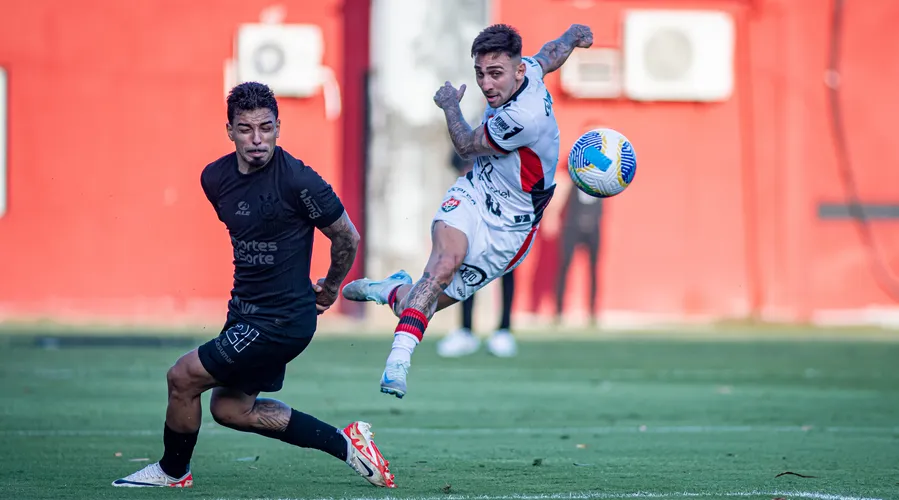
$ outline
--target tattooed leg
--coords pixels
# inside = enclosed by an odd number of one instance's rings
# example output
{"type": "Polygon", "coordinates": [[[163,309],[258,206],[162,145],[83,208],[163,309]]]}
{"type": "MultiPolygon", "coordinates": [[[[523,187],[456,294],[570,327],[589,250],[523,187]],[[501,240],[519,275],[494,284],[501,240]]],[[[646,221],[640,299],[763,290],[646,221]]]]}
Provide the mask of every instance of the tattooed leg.
{"type": "Polygon", "coordinates": [[[444,293],[466,256],[468,247],[468,240],[466,234],[439,220],[434,225],[432,236],[432,251],[420,280],[410,287],[403,286],[397,292],[395,309],[399,312],[409,309],[417,310],[429,321],[436,311],[456,302],[444,293]]]}
{"type": "Polygon", "coordinates": [[[239,390],[221,387],[213,390],[210,404],[213,417],[219,424],[241,431],[255,433],[301,447],[321,450],[345,461],[347,457],[347,443],[338,429],[307,414],[298,411],[278,400],[266,398],[257,398],[256,394],[248,395],[239,390]]]}
{"type": "Polygon", "coordinates": [[[468,242],[465,234],[439,220],[434,226],[432,237],[433,242],[431,255],[420,280],[400,296],[402,290],[398,291],[394,310],[399,313],[399,323],[396,329],[392,350],[387,363],[408,363],[415,346],[421,341],[428,322],[440,306],[445,307],[456,301],[444,293],[467,254],[468,242]]]}
{"type": "Polygon", "coordinates": [[[265,398],[256,398],[250,416],[250,425],[253,429],[275,433],[282,433],[287,429],[292,413],[292,409],[284,403],[277,400],[265,398]]]}
{"type": "MultiPolygon", "coordinates": [[[[409,296],[411,291],[415,285],[402,285],[395,290],[395,301],[392,306],[394,314],[399,318],[400,315],[407,306],[405,298],[409,296]]],[[[436,311],[440,311],[458,302],[457,300],[443,293],[438,296],[436,307],[436,311]]]]}
{"type": "Polygon", "coordinates": [[[406,379],[411,362],[411,357],[417,345],[422,339],[429,320],[441,305],[445,307],[455,301],[444,293],[467,255],[468,241],[466,234],[440,220],[433,224],[432,235],[432,249],[430,257],[420,280],[394,302],[395,311],[400,310],[398,325],[395,330],[393,344],[380,382],[381,392],[401,398],[406,395],[406,379]]]}

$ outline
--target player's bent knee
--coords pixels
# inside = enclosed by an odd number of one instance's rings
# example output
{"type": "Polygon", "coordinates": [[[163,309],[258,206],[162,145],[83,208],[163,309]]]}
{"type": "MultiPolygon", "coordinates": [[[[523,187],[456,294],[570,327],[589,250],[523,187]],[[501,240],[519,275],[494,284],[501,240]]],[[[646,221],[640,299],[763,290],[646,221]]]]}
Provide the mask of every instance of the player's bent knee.
{"type": "Polygon", "coordinates": [[[243,429],[251,426],[252,412],[256,399],[256,395],[249,395],[242,392],[227,388],[221,387],[214,389],[210,398],[210,413],[212,414],[214,421],[223,426],[238,429],[243,429]]]}
{"type": "Polygon", "coordinates": [[[170,393],[179,394],[187,392],[190,384],[189,381],[189,377],[186,369],[178,363],[177,363],[168,370],[166,378],[170,393]]]}
{"type": "Polygon", "coordinates": [[[199,359],[194,350],[180,358],[167,372],[167,381],[170,394],[177,397],[193,397],[201,393],[215,381],[212,378],[205,369],[199,359]]]}
{"type": "Polygon", "coordinates": [[[215,422],[223,426],[231,428],[242,428],[247,426],[248,414],[241,411],[233,405],[230,405],[220,400],[218,401],[214,400],[210,402],[210,412],[215,422]]]}

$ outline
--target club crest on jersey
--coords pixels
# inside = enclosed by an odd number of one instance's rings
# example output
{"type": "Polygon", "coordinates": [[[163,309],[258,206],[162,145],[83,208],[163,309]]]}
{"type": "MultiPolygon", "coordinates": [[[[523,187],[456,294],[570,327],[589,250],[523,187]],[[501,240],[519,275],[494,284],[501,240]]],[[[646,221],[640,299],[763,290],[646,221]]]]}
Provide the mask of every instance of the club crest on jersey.
{"type": "Polygon", "coordinates": [[[453,210],[459,206],[461,201],[453,196],[442,203],[441,208],[443,212],[449,212],[453,210]]]}

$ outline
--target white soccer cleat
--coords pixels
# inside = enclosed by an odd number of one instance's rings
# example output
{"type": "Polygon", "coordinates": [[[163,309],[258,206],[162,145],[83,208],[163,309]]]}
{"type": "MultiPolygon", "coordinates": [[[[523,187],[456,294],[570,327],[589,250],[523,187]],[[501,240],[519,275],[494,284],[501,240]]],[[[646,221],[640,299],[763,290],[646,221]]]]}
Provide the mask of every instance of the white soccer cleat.
{"type": "Polygon", "coordinates": [[[507,330],[498,330],[488,339],[487,346],[488,352],[494,356],[507,358],[517,356],[517,343],[513,335],[507,330]]]}
{"type": "Polygon", "coordinates": [[[478,351],[480,344],[480,340],[471,333],[468,329],[461,328],[451,332],[437,343],[437,352],[439,356],[447,358],[453,358],[465,356],[473,354],[478,351]]]}
{"type": "Polygon", "coordinates": [[[373,485],[381,487],[395,488],[394,475],[388,470],[389,463],[383,456],[372,439],[374,434],[370,429],[370,424],[359,421],[350,424],[341,432],[349,443],[347,463],[357,472],[373,485]]]}
{"type": "Polygon", "coordinates": [[[193,486],[192,472],[188,471],[182,478],[174,478],[168,475],[163,471],[158,462],[146,466],[146,467],[130,475],[112,482],[112,485],[116,487],[162,487],[189,488],[193,486]]]}
{"type": "Polygon", "coordinates": [[[368,301],[374,302],[380,305],[385,305],[388,301],[388,296],[393,289],[405,284],[412,284],[412,278],[407,272],[401,270],[386,278],[378,281],[365,278],[355,280],[344,286],[342,290],[343,297],[349,300],[361,302],[368,301]]]}
{"type": "Polygon", "coordinates": [[[409,368],[412,364],[408,361],[388,361],[382,374],[380,385],[382,393],[393,395],[401,399],[405,396],[407,389],[406,380],[409,368]]]}

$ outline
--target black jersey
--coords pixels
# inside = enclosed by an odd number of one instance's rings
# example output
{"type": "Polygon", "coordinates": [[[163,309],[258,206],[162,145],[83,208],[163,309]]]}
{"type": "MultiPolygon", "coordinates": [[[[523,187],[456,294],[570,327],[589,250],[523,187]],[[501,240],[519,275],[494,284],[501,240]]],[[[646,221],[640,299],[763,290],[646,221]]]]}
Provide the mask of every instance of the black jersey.
{"type": "Polygon", "coordinates": [[[289,336],[308,336],[314,333],[317,314],[310,272],[314,230],[332,225],[344,213],[344,207],[330,185],[314,170],[277,146],[267,166],[248,174],[239,173],[236,153],[229,154],[208,165],[201,174],[201,185],[219,218],[227,227],[233,248],[234,281],[228,308],[230,313],[256,325],[267,332],[289,336]]]}

